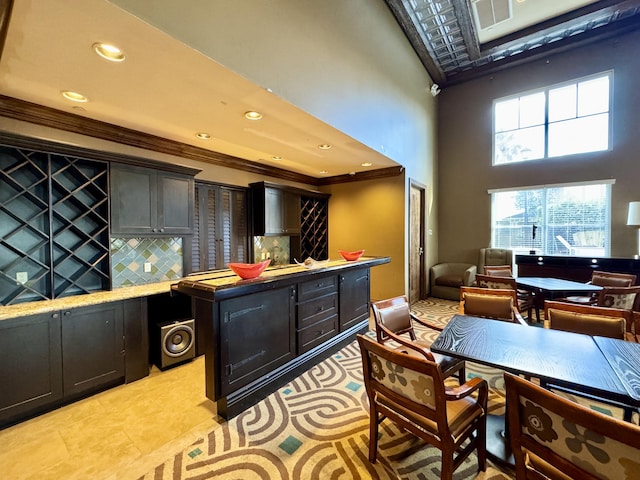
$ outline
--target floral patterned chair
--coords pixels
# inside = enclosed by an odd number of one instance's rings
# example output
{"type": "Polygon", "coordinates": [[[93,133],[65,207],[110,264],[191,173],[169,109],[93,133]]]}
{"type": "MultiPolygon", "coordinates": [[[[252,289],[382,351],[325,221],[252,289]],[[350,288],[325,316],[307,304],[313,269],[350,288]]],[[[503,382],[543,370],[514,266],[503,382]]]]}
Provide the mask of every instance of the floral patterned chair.
{"type": "Polygon", "coordinates": [[[369,461],[376,463],[378,440],[378,426],[386,417],[403,429],[441,450],[442,454],[441,479],[451,479],[454,472],[473,451],[477,450],[478,470],[486,471],[486,423],[488,388],[487,381],[475,376],[463,385],[452,388],[445,387],[440,369],[429,352],[425,351],[425,358],[420,358],[388,347],[364,335],[357,335],[362,357],[364,380],[369,401],[370,423],[369,461]]]}
{"type": "Polygon", "coordinates": [[[640,286],[622,287],[608,287],[604,286],[598,293],[598,297],[597,306],[630,310],[639,310],[640,286]]]}
{"type": "Polygon", "coordinates": [[[640,479],[640,427],[614,418],[565,399],[517,376],[505,373],[507,416],[507,426],[513,454],[517,479],[579,479],[584,480],[607,479],[640,479]]]}

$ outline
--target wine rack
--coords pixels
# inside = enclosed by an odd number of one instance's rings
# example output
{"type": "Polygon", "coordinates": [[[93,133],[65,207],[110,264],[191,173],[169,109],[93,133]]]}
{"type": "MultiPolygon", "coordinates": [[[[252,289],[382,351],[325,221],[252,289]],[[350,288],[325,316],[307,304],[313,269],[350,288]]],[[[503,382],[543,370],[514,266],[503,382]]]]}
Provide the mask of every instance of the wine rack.
{"type": "Polygon", "coordinates": [[[310,257],[317,260],[324,260],[328,258],[328,199],[302,196],[301,201],[301,258],[305,259],[310,257]]]}
{"type": "Polygon", "coordinates": [[[108,205],[108,167],[106,162],[90,160],[0,145],[0,304],[5,305],[110,289],[108,205]]]}

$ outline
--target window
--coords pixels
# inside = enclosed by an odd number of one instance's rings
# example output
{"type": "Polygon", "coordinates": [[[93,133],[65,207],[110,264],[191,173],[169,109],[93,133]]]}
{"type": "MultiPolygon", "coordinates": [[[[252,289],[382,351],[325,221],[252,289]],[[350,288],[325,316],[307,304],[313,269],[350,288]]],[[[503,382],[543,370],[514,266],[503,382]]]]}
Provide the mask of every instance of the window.
{"type": "Polygon", "coordinates": [[[495,165],[581,153],[608,150],[610,134],[610,119],[609,112],[612,71],[517,96],[499,99],[494,102],[494,143],[493,148],[495,165]]]}
{"type": "Polygon", "coordinates": [[[612,181],[602,181],[595,183],[589,183],[535,187],[517,190],[498,190],[489,192],[492,196],[492,246],[498,248],[509,248],[520,254],[535,250],[538,254],[551,255],[590,256],[598,257],[610,255],[610,205],[612,181]]]}

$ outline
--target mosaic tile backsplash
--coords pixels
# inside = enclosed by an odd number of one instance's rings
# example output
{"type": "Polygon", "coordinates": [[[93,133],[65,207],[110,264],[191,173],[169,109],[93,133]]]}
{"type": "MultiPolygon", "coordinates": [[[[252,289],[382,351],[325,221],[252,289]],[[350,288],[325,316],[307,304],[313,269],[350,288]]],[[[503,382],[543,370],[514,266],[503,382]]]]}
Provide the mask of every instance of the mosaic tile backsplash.
{"type": "Polygon", "coordinates": [[[181,236],[170,238],[111,238],[112,280],[112,287],[114,288],[137,285],[141,285],[177,279],[183,277],[183,253],[181,236]],[[145,263],[150,271],[145,272],[145,263]]]}
{"type": "Polygon", "coordinates": [[[256,236],[254,239],[254,257],[256,262],[270,258],[272,259],[271,265],[284,265],[294,262],[290,257],[290,237],[286,236],[279,237],[277,236],[256,236]]]}

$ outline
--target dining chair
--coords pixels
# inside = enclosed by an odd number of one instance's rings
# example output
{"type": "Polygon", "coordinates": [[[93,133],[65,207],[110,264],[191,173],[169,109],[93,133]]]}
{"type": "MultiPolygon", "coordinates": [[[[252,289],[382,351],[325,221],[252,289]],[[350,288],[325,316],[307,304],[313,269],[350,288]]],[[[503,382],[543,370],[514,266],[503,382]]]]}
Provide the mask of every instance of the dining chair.
{"type": "Polygon", "coordinates": [[[415,355],[424,356],[424,352],[428,351],[439,365],[445,378],[457,374],[460,384],[464,383],[466,379],[465,361],[452,357],[430,352],[428,343],[418,339],[416,335],[413,322],[416,322],[426,328],[442,331],[442,327],[432,324],[421,319],[412,313],[406,295],[402,295],[371,303],[374,317],[377,342],[383,344],[391,340],[397,342],[403,350],[410,348],[408,352],[415,355]]]}
{"type": "Polygon", "coordinates": [[[598,293],[597,306],[605,307],[618,308],[639,311],[640,286],[632,286],[630,287],[603,287],[598,293]]]}
{"type": "Polygon", "coordinates": [[[512,276],[492,275],[484,275],[478,274],[476,277],[476,283],[478,287],[493,289],[511,289],[517,292],[517,304],[518,310],[522,312],[526,309],[527,313],[527,318],[531,319],[532,310],[535,309],[536,313],[536,321],[540,322],[540,310],[533,291],[518,289],[516,280],[512,276]]]}
{"type": "Polygon", "coordinates": [[[528,325],[521,315],[517,307],[517,292],[512,289],[496,289],[480,287],[461,287],[459,313],[479,317],[488,318],[528,325]]]}
{"type": "Polygon", "coordinates": [[[634,331],[632,310],[583,305],[547,300],[544,309],[544,327],[554,329],[589,335],[616,338],[623,340],[634,331]]]}
{"type": "Polygon", "coordinates": [[[511,265],[495,265],[493,266],[484,266],[483,269],[482,275],[504,277],[513,277],[511,265]]]}
{"type": "MultiPolygon", "coordinates": [[[[636,275],[632,274],[619,273],[599,271],[593,271],[592,273],[591,280],[586,283],[604,287],[630,287],[634,285],[636,281],[636,275]]],[[[574,295],[565,297],[557,300],[574,303],[585,305],[594,305],[598,303],[598,293],[596,291],[590,295],[574,295]]]]}
{"type": "Polygon", "coordinates": [[[516,479],[582,479],[586,480],[605,479],[631,479],[640,478],[640,428],[630,423],[619,420],[561,397],[517,376],[504,372],[506,396],[507,424],[512,452],[514,456],[516,479]]]}
{"type": "Polygon", "coordinates": [[[369,462],[376,463],[379,438],[379,425],[385,418],[429,444],[441,450],[441,479],[452,479],[453,473],[473,451],[477,451],[478,469],[482,471],[486,470],[486,425],[488,386],[486,381],[477,376],[454,388],[445,386],[441,370],[429,351],[421,358],[379,343],[365,335],[358,334],[357,338],[362,356],[364,381],[369,402],[370,425],[369,462]]]}

